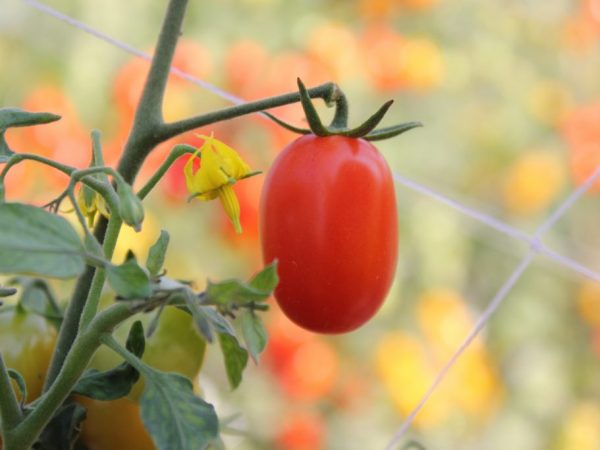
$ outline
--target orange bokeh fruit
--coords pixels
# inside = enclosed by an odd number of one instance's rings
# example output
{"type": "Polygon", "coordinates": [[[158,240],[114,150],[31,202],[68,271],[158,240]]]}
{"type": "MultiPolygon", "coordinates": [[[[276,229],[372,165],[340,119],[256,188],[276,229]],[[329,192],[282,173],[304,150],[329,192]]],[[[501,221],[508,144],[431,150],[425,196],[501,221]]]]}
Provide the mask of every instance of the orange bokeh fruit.
{"type": "MultiPolygon", "coordinates": [[[[569,154],[569,163],[572,178],[577,185],[584,183],[594,172],[600,165],[600,127],[597,126],[600,122],[600,103],[594,103],[576,108],[568,112],[561,128],[562,135],[568,146],[569,154]]],[[[589,191],[599,192],[600,188],[600,180],[597,180],[589,191]]]]}
{"type": "Polygon", "coordinates": [[[277,432],[276,432],[274,445],[277,450],[319,450],[325,448],[326,430],[322,418],[313,413],[305,412],[299,412],[291,414],[284,418],[277,432]]]}
{"type": "Polygon", "coordinates": [[[82,427],[80,438],[89,450],[152,450],[156,448],[153,443],[141,420],[140,409],[138,404],[126,398],[110,401],[104,401],[94,400],[86,397],[78,396],[75,400],[86,408],[87,415],[82,427]]]}

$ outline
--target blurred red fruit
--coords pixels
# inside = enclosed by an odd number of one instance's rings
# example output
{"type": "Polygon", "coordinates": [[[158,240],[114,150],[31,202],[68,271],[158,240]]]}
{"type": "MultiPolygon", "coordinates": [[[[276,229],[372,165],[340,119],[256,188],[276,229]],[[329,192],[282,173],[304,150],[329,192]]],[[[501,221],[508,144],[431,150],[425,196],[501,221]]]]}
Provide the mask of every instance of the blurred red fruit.
{"type": "Polygon", "coordinates": [[[275,438],[275,448],[278,450],[319,450],[325,448],[326,430],[322,418],[314,414],[306,413],[296,413],[285,418],[275,438]]]}

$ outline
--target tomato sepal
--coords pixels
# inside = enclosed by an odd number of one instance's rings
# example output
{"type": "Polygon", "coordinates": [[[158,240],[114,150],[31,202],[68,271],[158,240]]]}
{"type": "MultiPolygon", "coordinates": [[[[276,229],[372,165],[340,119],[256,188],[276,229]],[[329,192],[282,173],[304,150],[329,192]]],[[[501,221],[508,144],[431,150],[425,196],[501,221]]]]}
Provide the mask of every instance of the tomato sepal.
{"type": "Polygon", "coordinates": [[[312,134],[321,137],[335,136],[337,135],[352,138],[364,138],[368,140],[380,140],[390,138],[398,135],[418,126],[422,126],[421,122],[409,122],[377,130],[376,128],[384,117],[394,101],[390,99],[386,102],[362,124],[354,128],[348,128],[347,124],[349,107],[345,96],[340,90],[335,99],[335,106],[336,108],[332,122],[328,127],[324,126],[303,82],[298,78],[297,80],[301,102],[310,129],[299,128],[289,124],[267,113],[267,116],[283,127],[289,130],[303,135],[312,134]]]}
{"type": "Polygon", "coordinates": [[[359,138],[365,136],[369,133],[376,128],[394,102],[393,100],[389,100],[382,105],[377,111],[362,124],[355,128],[347,131],[343,131],[339,133],[340,135],[353,138],[359,138]]]}
{"type": "Polygon", "coordinates": [[[409,130],[423,126],[422,122],[415,121],[411,122],[408,122],[393,126],[379,129],[372,132],[363,137],[366,141],[375,141],[382,140],[394,137],[404,133],[409,130]]]}

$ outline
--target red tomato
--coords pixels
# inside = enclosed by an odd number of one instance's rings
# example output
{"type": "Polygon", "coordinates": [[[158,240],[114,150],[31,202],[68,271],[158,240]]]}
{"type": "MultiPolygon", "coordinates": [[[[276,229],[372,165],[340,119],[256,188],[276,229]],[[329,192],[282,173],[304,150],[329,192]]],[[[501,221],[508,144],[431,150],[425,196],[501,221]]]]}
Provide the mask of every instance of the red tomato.
{"type": "Polygon", "coordinates": [[[277,431],[274,444],[277,450],[308,450],[306,449],[316,450],[323,449],[326,438],[326,428],[322,418],[313,413],[307,412],[297,412],[285,417],[280,429],[277,431]]]}
{"type": "Polygon", "coordinates": [[[397,217],[393,179],[387,163],[374,146],[365,140],[340,136],[322,137],[307,134],[288,145],[276,159],[265,181],[260,205],[261,233],[263,256],[266,263],[277,259],[280,282],[275,291],[275,297],[285,314],[300,327],[322,333],[341,333],[356,329],[374,315],[382,303],[393,280],[397,256],[397,217]]]}

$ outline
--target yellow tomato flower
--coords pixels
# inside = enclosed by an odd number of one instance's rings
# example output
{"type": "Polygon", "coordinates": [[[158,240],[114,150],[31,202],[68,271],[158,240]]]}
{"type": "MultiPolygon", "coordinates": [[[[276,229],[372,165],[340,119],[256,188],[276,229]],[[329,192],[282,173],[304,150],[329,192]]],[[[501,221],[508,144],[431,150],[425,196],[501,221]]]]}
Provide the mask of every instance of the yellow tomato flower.
{"type": "Polygon", "coordinates": [[[237,233],[242,233],[240,221],[240,206],[232,186],[236,181],[254,175],[250,168],[240,157],[237,152],[212,136],[198,136],[204,139],[204,143],[188,161],[184,167],[184,174],[187,188],[193,197],[206,201],[219,198],[237,233]],[[200,168],[194,172],[194,163],[200,153],[200,168]]]}
{"type": "Polygon", "coordinates": [[[85,185],[82,185],[77,195],[77,203],[82,213],[88,220],[88,224],[91,228],[93,226],[95,217],[98,212],[108,219],[109,215],[109,212],[103,197],[92,189],[85,185]]]}

